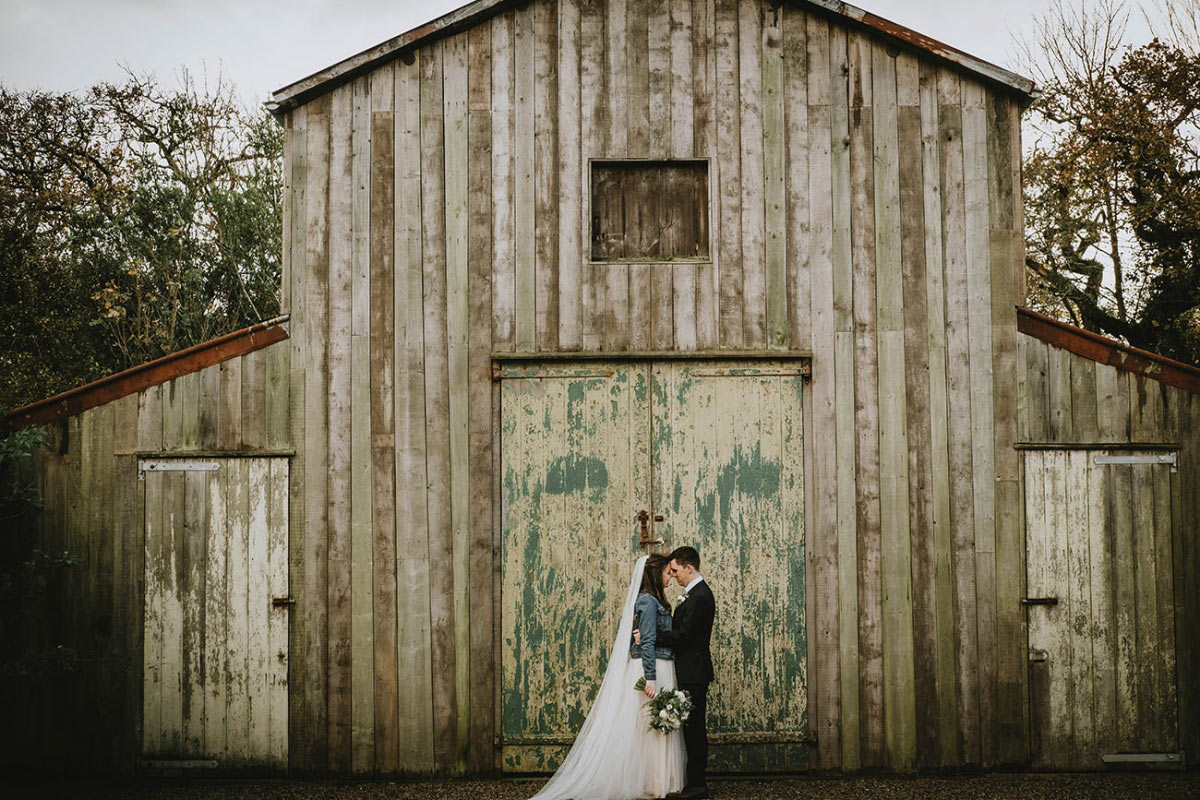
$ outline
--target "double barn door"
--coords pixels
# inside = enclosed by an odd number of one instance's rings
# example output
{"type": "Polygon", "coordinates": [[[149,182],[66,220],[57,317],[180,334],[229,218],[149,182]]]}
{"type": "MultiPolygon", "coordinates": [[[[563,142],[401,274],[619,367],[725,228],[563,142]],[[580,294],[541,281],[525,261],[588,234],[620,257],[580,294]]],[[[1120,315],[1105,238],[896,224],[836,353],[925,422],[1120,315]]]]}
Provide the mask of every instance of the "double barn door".
{"type": "MultiPolygon", "coordinates": [[[[751,363],[666,361],[506,366],[500,369],[502,534],[501,742],[503,768],[516,773],[556,768],[582,724],[603,675],[633,564],[639,555],[691,544],[701,553],[703,573],[718,599],[712,645],[717,676],[710,690],[708,726],[713,747],[713,768],[756,771],[795,768],[807,735],[803,448],[803,367],[797,362],[751,363]]],[[[673,599],[682,590],[672,583],[667,596],[673,599]]]]}

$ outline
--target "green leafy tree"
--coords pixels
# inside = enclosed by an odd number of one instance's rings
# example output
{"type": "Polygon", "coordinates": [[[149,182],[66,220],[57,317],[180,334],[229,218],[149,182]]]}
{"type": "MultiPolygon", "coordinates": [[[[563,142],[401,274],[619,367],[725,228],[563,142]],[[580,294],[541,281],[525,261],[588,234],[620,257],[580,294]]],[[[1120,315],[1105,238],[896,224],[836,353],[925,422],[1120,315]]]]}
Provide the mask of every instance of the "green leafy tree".
{"type": "Polygon", "coordinates": [[[1200,52],[1185,28],[1196,20],[1195,3],[1163,7],[1167,36],[1133,48],[1125,43],[1127,14],[1122,5],[1104,0],[1093,7],[1075,10],[1056,2],[1039,22],[1037,44],[1026,55],[1043,91],[1031,110],[1033,147],[1025,159],[1027,263],[1030,273],[1030,304],[1048,313],[1186,362],[1200,363],[1200,151],[1196,150],[1200,121],[1200,52]]]}
{"type": "Polygon", "coordinates": [[[0,675],[8,681],[40,673],[50,666],[60,669],[72,669],[76,652],[53,640],[43,623],[47,591],[62,570],[79,564],[78,556],[65,552],[51,553],[38,546],[38,519],[42,506],[41,496],[32,479],[31,453],[48,442],[42,428],[28,428],[10,433],[0,439],[0,527],[5,533],[0,539],[0,639],[7,644],[0,659],[0,675]]]}
{"type": "Polygon", "coordinates": [[[164,89],[152,79],[129,74],[122,84],[99,84],[83,94],[0,91],[0,373],[0,407],[11,408],[278,314],[282,184],[282,131],[268,113],[243,109],[231,84],[202,87],[185,74],[179,89],[164,89]]]}

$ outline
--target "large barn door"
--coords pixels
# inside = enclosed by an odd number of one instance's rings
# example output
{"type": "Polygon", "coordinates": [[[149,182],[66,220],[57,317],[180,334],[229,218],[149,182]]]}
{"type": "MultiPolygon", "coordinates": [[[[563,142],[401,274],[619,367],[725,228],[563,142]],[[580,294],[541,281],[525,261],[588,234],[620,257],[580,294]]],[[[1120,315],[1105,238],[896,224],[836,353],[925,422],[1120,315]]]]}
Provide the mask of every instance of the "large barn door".
{"type": "Polygon", "coordinates": [[[591,705],[608,657],[635,554],[640,553],[636,509],[647,507],[648,471],[647,411],[648,381],[646,368],[629,364],[595,365],[577,367],[505,368],[501,374],[501,464],[503,508],[501,717],[502,761],[505,771],[534,772],[553,769],[560,763],[591,705]]]}
{"type": "Polygon", "coordinates": [[[182,762],[223,769],[258,768],[286,771],[288,739],[288,464],[286,458],[243,458],[197,459],[173,458],[141,460],[139,474],[145,482],[145,569],[143,755],[146,764],[168,766],[182,762]]]}
{"type": "Polygon", "coordinates": [[[800,369],[790,365],[673,363],[504,367],[501,371],[502,589],[501,740],[503,768],[513,772],[545,771],[557,767],[583,721],[602,676],[631,566],[637,555],[693,543],[702,554],[703,569],[720,601],[713,643],[717,674],[709,705],[714,769],[791,769],[805,760],[792,750],[806,739],[802,415],[800,369]]]}
{"type": "Polygon", "coordinates": [[[1176,629],[1172,531],[1174,454],[1158,451],[1054,450],[1025,452],[1025,490],[1028,585],[1027,589],[1033,765],[1044,769],[1096,769],[1110,762],[1180,762],[1176,674],[1176,629]]]}
{"type": "Polygon", "coordinates": [[[692,544],[701,552],[702,570],[717,598],[717,618],[712,641],[716,678],[710,689],[708,727],[712,744],[711,767],[714,771],[790,770],[807,764],[805,578],[802,371],[797,364],[719,364],[664,362],[653,366],[653,509],[662,519],[658,532],[674,546],[692,544]]]}

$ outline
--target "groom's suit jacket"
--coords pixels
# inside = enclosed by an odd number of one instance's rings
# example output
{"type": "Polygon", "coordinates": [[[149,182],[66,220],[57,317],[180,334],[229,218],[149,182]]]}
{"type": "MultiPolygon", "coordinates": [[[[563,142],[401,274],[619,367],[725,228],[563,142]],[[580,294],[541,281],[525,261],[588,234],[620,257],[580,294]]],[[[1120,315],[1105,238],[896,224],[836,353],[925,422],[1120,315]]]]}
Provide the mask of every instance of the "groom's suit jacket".
{"type": "Polygon", "coordinates": [[[686,599],[677,606],[673,615],[672,631],[658,631],[658,644],[671,647],[675,654],[676,677],[680,685],[691,684],[706,684],[712,681],[714,673],[710,647],[710,641],[715,615],[715,598],[706,581],[701,581],[687,595],[686,599]]]}

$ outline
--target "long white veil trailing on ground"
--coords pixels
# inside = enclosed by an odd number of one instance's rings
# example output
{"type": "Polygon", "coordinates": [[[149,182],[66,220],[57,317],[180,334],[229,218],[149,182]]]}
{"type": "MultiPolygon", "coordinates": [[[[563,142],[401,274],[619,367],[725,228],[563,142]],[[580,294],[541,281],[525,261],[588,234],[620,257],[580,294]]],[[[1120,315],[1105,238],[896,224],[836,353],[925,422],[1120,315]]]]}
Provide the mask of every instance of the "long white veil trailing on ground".
{"type": "Polygon", "coordinates": [[[634,610],[647,557],[642,555],[636,562],[625,599],[620,620],[605,674],[591,709],[568,755],[550,780],[532,800],[586,800],[590,798],[607,798],[636,797],[640,786],[634,788],[626,778],[631,762],[638,754],[630,752],[633,737],[628,734],[638,722],[640,703],[633,702],[635,689],[622,681],[629,656],[634,610]]]}

